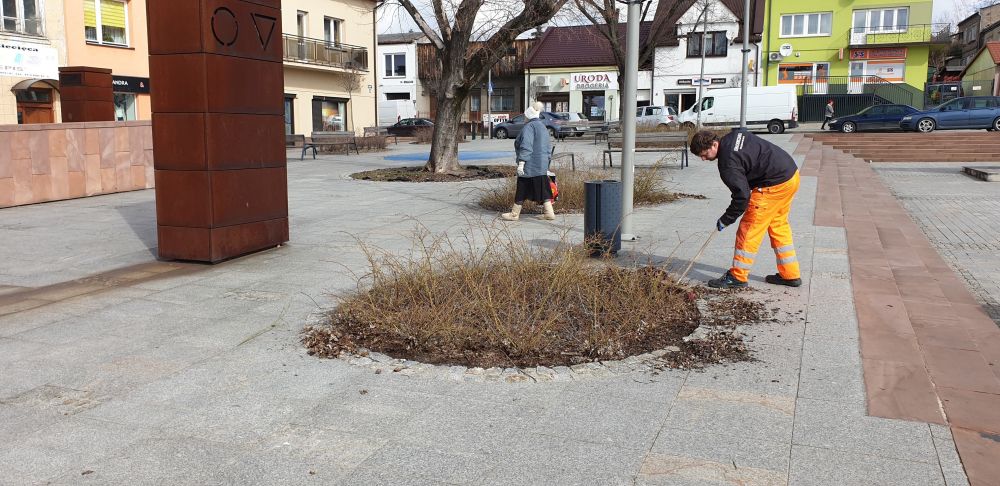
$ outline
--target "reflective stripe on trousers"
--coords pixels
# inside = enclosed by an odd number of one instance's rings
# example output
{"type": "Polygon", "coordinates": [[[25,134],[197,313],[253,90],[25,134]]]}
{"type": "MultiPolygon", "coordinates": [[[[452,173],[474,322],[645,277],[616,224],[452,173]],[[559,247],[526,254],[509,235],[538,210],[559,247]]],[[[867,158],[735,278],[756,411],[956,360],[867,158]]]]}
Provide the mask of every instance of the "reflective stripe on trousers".
{"type": "Polygon", "coordinates": [[[792,202],[801,182],[798,171],[794,176],[786,182],[771,187],[754,189],[750,198],[748,207],[741,220],[737,234],[733,262],[730,272],[737,280],[747,281],[756,254],[766,231],[771,241],[771,245],[775,252],[778,272],[783,279],[800,279],[800,271],[788,218],[792,202]]]}

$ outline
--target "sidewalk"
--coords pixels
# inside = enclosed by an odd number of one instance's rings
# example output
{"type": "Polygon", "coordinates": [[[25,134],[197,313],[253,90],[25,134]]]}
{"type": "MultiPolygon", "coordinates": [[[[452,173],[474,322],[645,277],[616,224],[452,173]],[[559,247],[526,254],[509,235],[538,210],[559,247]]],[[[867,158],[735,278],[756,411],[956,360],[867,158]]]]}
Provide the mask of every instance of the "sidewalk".
{"type": "MultiPolygon", "coordinates": [[[[334,295],[352,290],[367,265],[355,239],[395,252],[406,251],[415,225],[456,236],[469,225],[497,217],[474,208],[470,189],[485,184],[388,184],[348,180],[350,172],[392,165],[379,155],[327,156],[288,164],[292,240],[286,246],[213,266],[157,262],[152,190],[0,210],[0,245],[7,257],[0,261],[0,442],[19,446],[0,451],[0,483],[5,484],[605,484],[850,484],[953,485],[968,484],[948,425],[868,416],[853,280],[856,273],[846,228],[813,224],[821,173],[806,173],[791,218],[806,286],[780,290],[761,281],[773,265],[764,247],[752,281],[758,295],[793,319],[746,328],[757,361],[690,371],[623,374],[557,383],[458,382],[433,372],[376,374],[361,365],[306,356],[297,335],[312,312],[335,305],[334,295]]],[[[634,226],[641,239],[625,249],[664,259],[677,248],[674,265],[683,269],[729,200],[713,164],[692,160],[690,168],[662,170],[673,190],[709,196],[636,211],[634,226]]],[[[560,216],[554,224],[527,219],[516,229],[536,245],[558,240],[563,232],[582,239],[582,216],[560,216]]],[[[703,281],[723,273],[732,259],[732,230],[714,241],[691,274],[703,281]]],[[[508,149],[510,141],[478,141],[463,145],[463,151],[508,149]]],[[[788,134],[770,138],[792,152],[801,138],[788,134]]],[[[594,151],[589,142],[565,142],[557,150],[594,151]]],[[[400,144],[393,153],[428,150],[400,144]]]]}

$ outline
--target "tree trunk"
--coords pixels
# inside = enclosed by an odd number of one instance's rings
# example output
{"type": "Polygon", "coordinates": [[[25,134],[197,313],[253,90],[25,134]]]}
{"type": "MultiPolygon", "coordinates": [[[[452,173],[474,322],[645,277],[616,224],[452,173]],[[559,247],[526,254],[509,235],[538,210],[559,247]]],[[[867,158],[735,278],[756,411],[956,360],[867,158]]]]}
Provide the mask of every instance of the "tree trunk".
{"type": "Polygon", "coordinates": [[[460,124],[465,98],[457,95],[454,91],[449,95],[443,87],[450,83],[445,80],[440,80],[437,98],[437,110],[430,154],[425,170],[438,173],[457,173],[463,170],[458,159],[459,138],[461,133],[460,124]]]}

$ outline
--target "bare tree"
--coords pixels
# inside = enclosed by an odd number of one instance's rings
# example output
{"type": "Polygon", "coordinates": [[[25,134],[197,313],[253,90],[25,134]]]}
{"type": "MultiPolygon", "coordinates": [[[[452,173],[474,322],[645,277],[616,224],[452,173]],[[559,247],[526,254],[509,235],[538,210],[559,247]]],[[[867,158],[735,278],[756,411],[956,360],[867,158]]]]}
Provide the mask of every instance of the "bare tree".
{"type": "MultiPolygon", "coordinates": [[[[621,15],[617,0],[573,0],[576,9],[585,20],[594,26],[599,33],[609,44],[617,65],[620,80],[625,74],[626,50],[625,28],[621,25],[621,15]]],[[[666,40],[676,27],[675,23],[670,22],[681,10],[685,10],[693,4],[694,0],[660,0],[657,4],[646,40],[639,46],[639,66],[648,65],[653,59],[657,46],[666,40]]],[[[640,22],[647,22],[653,2],[643,5],[640,22]]]]}
{"type": "Polygon", "coordinates": [[[437,115],[429,158],[425,170],[441,173],[454,173],[462,170],[458,160],[458,137],[463,109],[471,91],[484,81],[490,69],[503,55],[520,34],[547,23],[563,6],[567,0],[523,0],[523,7],[519,10],[507,4],[491,5],[493,11],[481,15],[487,0],[431,0],[434,25],[426,19],[416,0],[388,0],[405,9],[436,50],[441,75],[433,84],[431,91],[436,100],[437,115]]]}
{"type": "Polygon", "coordinates": [[[351,118],[351,129],[357,133],[354,116],[353,92],[360,88],[364,78],[362,74],[355,63],[349,63],[346,67],[346,72],[342,74],[343,78],[343,85],[349,94],[349,101],[352,108],[349,110],[351,118]]]}

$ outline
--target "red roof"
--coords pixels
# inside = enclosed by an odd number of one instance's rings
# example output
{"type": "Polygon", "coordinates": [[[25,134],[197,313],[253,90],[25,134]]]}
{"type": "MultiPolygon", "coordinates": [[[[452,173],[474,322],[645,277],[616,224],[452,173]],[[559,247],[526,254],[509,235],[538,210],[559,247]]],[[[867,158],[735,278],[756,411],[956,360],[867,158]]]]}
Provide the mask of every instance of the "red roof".
{"type": "Polygon", "coordinates": [[[989,51],[995,64],[1000,64],[1000,42],[987,42],[986,47],[989,51]]]}
{"type": "MultiPolygon", "coordinates": [[[[525,66],[531,68],[599,66],[608,65],[617,65],[611,46],[606,37],[593,25],[582,25],[578,26],[554,27],[547,29],[526,61],[525,66]]],[[[640,26],[640,43],[644,43],[653,22],[642,22],[640,26]]],[[[618,36],[621,43],[625,43],[626,24],[621,22],[618,26],[618,36]]]]}

